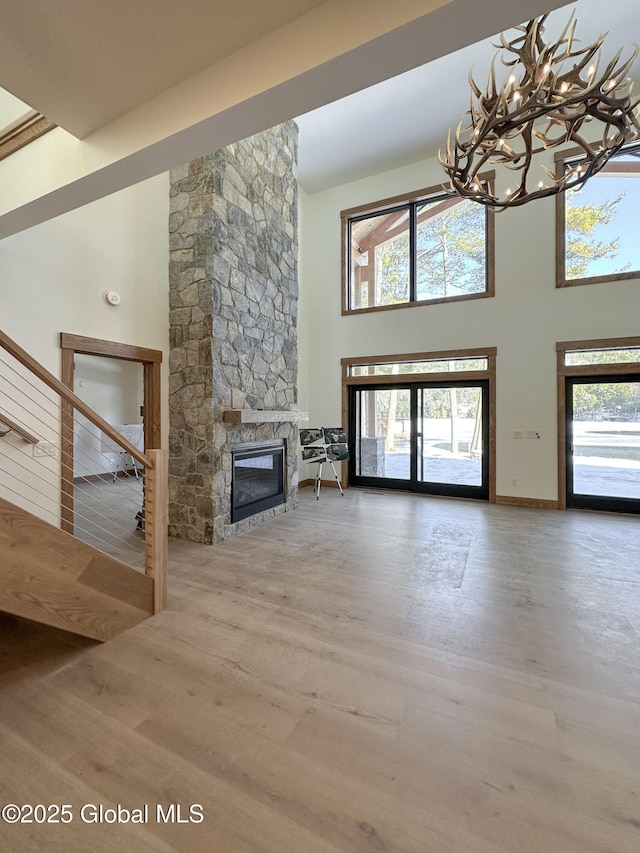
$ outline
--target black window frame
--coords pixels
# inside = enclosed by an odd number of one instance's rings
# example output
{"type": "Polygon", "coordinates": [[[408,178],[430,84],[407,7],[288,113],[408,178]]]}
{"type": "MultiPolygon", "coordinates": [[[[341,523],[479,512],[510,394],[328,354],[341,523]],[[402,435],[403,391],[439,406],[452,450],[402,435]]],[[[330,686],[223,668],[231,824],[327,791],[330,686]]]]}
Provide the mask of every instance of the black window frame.
{"type": "MultiPolygon", "coordinates": [[[[417,276],[416,239],[418,224],[417,210],[425,204],[430,204],[455,198],[440,186],[421,190],[415,193],[393,198],[341,212],[343,249],[342,301],[342,315],[349,315],[483,298],[493,297],[495,292],[495,212],[492,208],[485,206],[485,290],[475,293],[459,294],[428,299],[417,299],[417,276]],[[409,300],[393,304],[358,307],[352,306],[352,276],[353,266],[351,256],[352,239],[351,238],[353,224],[375,217],[395,213],[404,210],[408,211],[409,222],[409,300]]],[[[483,181],[490,184],[494,176],[492,172],[481,176],[483,181]]],[[[460,197],[460,203],[467,201],[460,197]]]]}

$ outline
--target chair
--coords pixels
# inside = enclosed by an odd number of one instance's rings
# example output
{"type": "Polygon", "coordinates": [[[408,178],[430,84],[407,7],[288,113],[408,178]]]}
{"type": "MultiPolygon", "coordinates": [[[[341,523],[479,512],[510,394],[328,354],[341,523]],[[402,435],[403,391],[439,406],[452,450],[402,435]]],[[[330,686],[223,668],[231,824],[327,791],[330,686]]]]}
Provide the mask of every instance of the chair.
{"type": "Polygon", "coordinates": [[[300,430],[300,439],[302,447],[302,460],[309,463],[317,463],[318,466],[314,483],[314,490],[317,500],[319,500],[322,475],[322,467],[324,462],[329,462],[333,472],[339,489],[342,496],[344,496],[340,478],[333,462],[346,461],[349,457],[345,431],[341,428],[313,428],[300,430]]]}
{"type": "MultiPolygon", "coordinates": [[[[123,468],[124,463],[124,472],[127,473],[127,464],[130,463],[134,473],[136,480],[140,480],[136,460],[126,451],[103,433],[101,433],[101,454],[111,453],[118,458],[113,471],[113,482],[115,483],[120,472],[123,468]]],[[[143,450],[144,444],[144,429],[143,424],[121,424],[113,426],[123,437],[140,450],[143,450]]]]}

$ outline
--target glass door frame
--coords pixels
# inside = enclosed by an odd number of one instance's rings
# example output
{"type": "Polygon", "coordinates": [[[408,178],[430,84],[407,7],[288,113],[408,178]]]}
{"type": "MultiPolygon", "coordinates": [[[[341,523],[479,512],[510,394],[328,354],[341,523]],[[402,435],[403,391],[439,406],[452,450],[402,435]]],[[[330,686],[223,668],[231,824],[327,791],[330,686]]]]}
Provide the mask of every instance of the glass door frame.
{"type": "MultiPolygon", "coordinates": [[[[488,486],[489,492],[488,499],[490,503],[496,503],[496,372],[497,348],[493,346],[472,348],[407,353],[379,354],[370,353],[364,356],[341,357],[342,387],[342,418],[344,423],[348,425],[349,401],[349,387],[356,385],[377,384],[383,383],[386,387],[404,386],[422,382],[428,383],[435,380],[444,384],[449,381],[468,380],[488,380],[489,394],[489,405],[487,417],[489,434],[488,440],[489,456],[488,486]],[[482,369],[455,369],[438,372],[404,373],[400,371],[376,375],[376,365],[425,364],[432,361],[444,361],[448,363],[460,361],[479,359],[486,359],[486,367],[482,369]],[[352,374],[355,368],[360,368],[359,375],[352,374]],[[366,375],[362,367],[367,369],[366,375]]],[[[344,461],[342,469],[342,481],[344,487],[350,485],[349,464],[344,461]]]]}
{"type": "MultiPolygon", "coordinates": [[[[636,348],[640,347],[640,337],[621,337],[617,338],[575,340],[556,343],[557,366],[558,420],[558,509],[579,509],[579,507],[569,506],[567,502],[567,493],[568,475],[567,471],[568,453],[567,378],[574,377],[597,383],[599,378],[613,377],[626,378],[640,373],[640,362],[612,362],[604,364],[567,364],[568,354],[613,349],[636,348]]],[[[609,506],[599,511],[621,511],[609,506]]]]}
{"type": "Polygon", "coordinates": [[[620,374],[616,372],[604,374],[584,376],[565,376],[565,495],[566,509],[584,509],[635,514],[640,514],[640,498],[627,498],[619,496],[596,495],[581,493],[575,493],[573,489],[574,470],[573,399],[573,389],[576,385],[593,384],[612,384],[630,382],[640,382],[640,372],[638,365],[634,365],[636,372],[620,374]]]}
{"type": "Polygon", "coordinates": [[[489,377],[484,376],[480,379],[445,379],[432,377],[426,382],[423,376],[420,381],[407,381],[410,375],[406,375],[393,382],[383,381],[372,383],[350,384],[348,390],[348,430],[350,455],[349,466],[349,483],[354,486],[409,491],[422,494],[482,500],[491,500],[491,467],[492,456],[491,425],[494,420],[492,416],[491,384],[489,377]],[[482,440],[481,485],[471,485],[418,480],[418,440],[423,436],[418,430],[418,398],[420,390],[432,388],[442,389],[451,388],[477,388],[481,391],[482,407],[482,440]],[[358,433],[356,396],[362,391],[391,390],[409,390],[410,394],[410,471],[408,479],[356,475],[357,452],[356,439],[358,433]]]}

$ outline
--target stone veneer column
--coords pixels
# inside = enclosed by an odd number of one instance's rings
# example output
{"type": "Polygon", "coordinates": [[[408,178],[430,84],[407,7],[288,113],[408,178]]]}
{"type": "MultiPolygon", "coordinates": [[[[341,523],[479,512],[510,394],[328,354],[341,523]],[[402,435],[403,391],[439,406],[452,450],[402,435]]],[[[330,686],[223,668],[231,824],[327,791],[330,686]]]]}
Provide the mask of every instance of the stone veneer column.
{"type": "Polygon", "coordinates": [[[223,410],[234,408],[291,410],[297,405],[297,126],[291,121],[171,171],[170,230],[170,426],[169,514],[171,535],[206,543],[216,542],[294,506],[297,499],[297,425],[290,423],[235,425],[222,423],[223,410]],[[285,506],[272,509],[234,525],[230,525],[231,443],[283,437],[287,443],[287,501],[285,506]]]}

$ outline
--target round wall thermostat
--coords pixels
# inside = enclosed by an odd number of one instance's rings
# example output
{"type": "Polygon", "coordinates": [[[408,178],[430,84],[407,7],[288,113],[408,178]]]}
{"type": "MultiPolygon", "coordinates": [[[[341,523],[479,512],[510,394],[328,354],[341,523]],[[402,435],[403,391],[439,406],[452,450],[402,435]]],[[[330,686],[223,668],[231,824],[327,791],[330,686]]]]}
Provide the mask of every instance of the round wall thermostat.
{"type": "Polygon", "coordinates": [[[121,298],[119,294],[115,291],[110,290],[105,292],[104,297],[106,301],[109,305],[116,306],[120,304],[121,298]]]}

